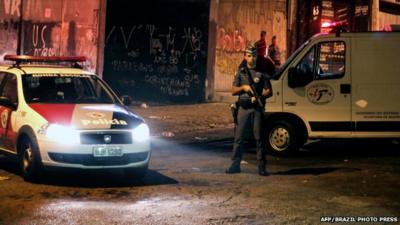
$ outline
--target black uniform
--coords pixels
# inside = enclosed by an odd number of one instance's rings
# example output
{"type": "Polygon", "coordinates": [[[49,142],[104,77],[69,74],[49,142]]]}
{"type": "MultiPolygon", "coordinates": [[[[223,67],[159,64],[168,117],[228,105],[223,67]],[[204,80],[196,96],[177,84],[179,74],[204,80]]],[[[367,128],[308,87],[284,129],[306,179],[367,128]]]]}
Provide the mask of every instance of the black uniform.
{"type": "MultiPolygon", "coordinates": [[[[266,162],[266,155],[265,142],[261,132],[263,119],[264,107],[260,107],[257,103],[251,103],[251,96],[247,93],[241,93],[238,98],[239,108],[237,119],[238,121],[236,128],[232,159],[232,167],[240,168],[240,163],[244,149],[244,138],[249,135],[244,134],[246,130],[252,130],[254,138],[256,142],[257,155],[257,159],[259,162],[259,169],[265,168],[266,162]]],[[[258,96],[262,96],[262,89],[271,89],[271,85],[269,80],[269,76],[265,73],[258,72],[252,68],[247,70],[245,66],[241,65],[241,66],[233,81],[233,86],[250,85],[249,78],[251,78],[252,82],[256,89],[258,96]],[[250,77],[248,74],[249,71],[250,77]]],[[[263,98],[263,103],[266,103],[263,98]]]]}

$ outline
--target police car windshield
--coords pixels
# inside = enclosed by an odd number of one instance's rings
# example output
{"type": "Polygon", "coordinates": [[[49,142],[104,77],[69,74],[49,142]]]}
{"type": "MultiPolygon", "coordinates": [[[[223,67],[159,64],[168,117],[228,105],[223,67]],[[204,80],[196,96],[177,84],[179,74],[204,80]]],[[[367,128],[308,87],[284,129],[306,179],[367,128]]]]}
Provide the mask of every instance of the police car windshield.
{"type": "Polygon", "coordinates": [[[22,76],[24,97],[27,103],[51,103],[78,104],[80,103],[85,104],[98,103],[113,104],[118,102],[116,98],[100,79],[92,75],[82,75],[48,74],[30,74],[22,76]]]}

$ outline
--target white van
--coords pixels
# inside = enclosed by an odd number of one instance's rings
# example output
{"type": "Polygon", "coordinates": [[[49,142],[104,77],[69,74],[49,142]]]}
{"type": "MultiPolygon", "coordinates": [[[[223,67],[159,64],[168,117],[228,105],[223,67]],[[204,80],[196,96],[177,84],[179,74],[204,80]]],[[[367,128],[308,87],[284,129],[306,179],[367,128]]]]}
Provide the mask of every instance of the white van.
{"type": "Polygon", "coordinates": [[[309,139],[330,138],[400,138],[400,32],[369,32],[365,33],[351,33],[319,34],[313,37],[296,50],[271,80],[274,95],[267,100],[266,109],[267,146],[272,153],[283,154],[288,154],[296,150],[309,139]]]}

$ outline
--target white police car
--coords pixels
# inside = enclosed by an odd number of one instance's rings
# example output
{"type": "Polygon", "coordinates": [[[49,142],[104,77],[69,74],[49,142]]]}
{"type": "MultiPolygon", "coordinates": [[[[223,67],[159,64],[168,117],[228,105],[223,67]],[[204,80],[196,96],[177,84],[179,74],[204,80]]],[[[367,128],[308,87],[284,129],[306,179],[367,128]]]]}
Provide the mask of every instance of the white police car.
{"type": "Polygon", "coordinates": [[[143,177],[147,170],[151,153],[149,134],[149,128],[141,117],[127,110],[124,105],[129,103],[128,97],[118,98],[105,82],[95,75],[84,71],[78,66],[78,62],[83,62],[85,57],[42,57],[7,55],[3,59],[14,61],[14,65],[6,65],[0,66],[0,150],[18,156],[21,167],[21,173],[26,180],[31,180],[37,178],[44,167],[58,167],[88,169],[123,168],[127,176],[138,177],[143,177]],[[39,64],[32,64],[32,62],[62,62],[71,63],[72,66],[59,66],[39,64]]]}

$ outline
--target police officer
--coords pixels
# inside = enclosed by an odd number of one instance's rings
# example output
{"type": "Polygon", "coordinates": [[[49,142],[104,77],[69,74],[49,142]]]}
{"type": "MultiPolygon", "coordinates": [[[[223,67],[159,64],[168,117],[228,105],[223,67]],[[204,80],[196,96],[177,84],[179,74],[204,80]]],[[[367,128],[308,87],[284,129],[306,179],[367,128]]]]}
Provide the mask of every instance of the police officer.
{"type": "Polygon", "coordinates": [[[231,91],[233,95],[238,95],[238,101],[239,109],[237,117],[237,124],[235,132],[235,136],[233,149],[232,162],[231,166],[226,171],[227,174],[240,173],[240,164],[244,148],[244,140],[246,136],[245,132],[249,126],[251,126],[256,144],[258,167],[258,171],[259,175],[265,176],[269,175],[266,169],[266,152],[264,139],[261,132],[262,128],[265,99],[272,94],[271,86],[268,75],[265,73],[258,72],[256,69],[256,49],[253,45],[249,45],[246,49],[245,54],[245,59],[246,63],[241,63],[239,70],[234,79],[231,91]]]}

